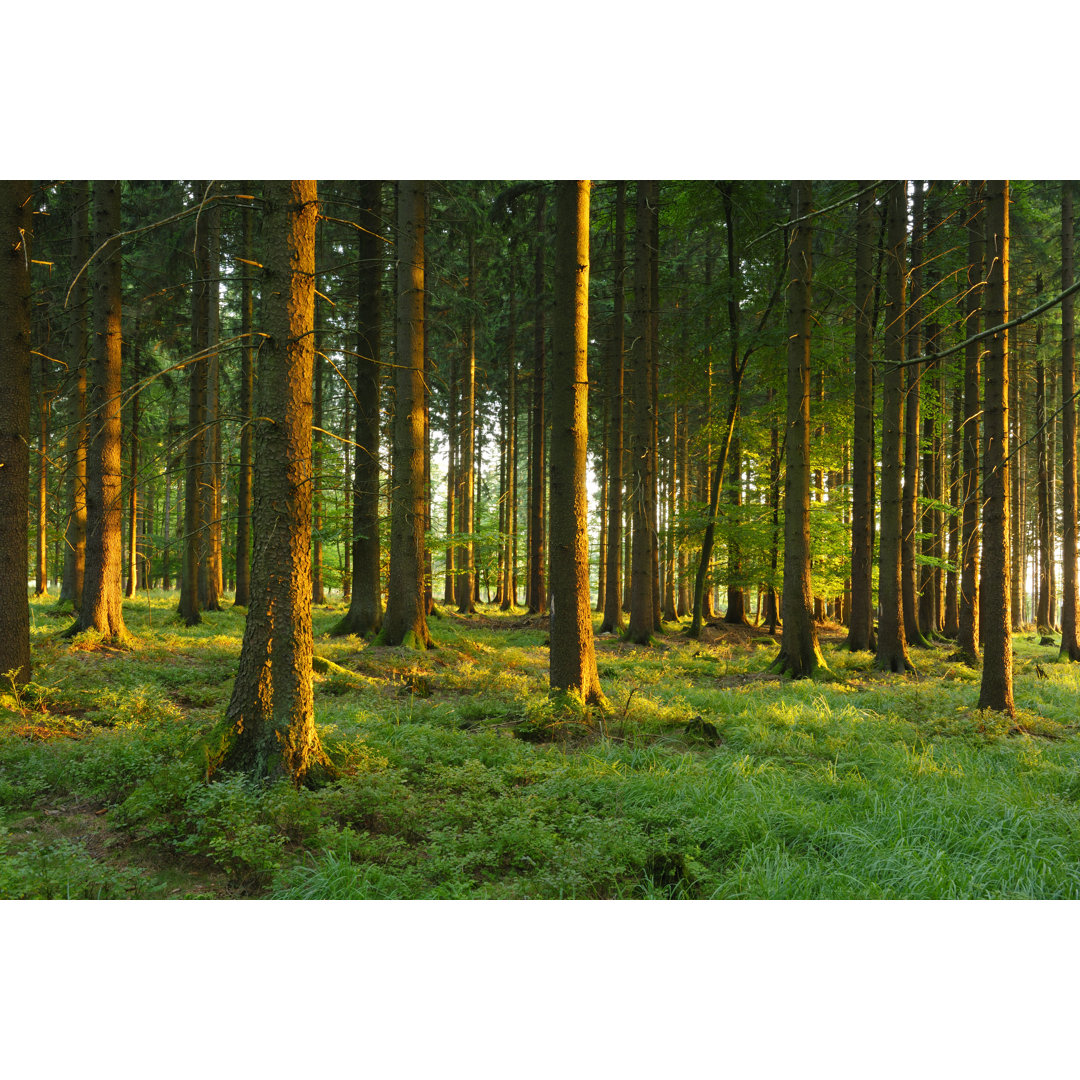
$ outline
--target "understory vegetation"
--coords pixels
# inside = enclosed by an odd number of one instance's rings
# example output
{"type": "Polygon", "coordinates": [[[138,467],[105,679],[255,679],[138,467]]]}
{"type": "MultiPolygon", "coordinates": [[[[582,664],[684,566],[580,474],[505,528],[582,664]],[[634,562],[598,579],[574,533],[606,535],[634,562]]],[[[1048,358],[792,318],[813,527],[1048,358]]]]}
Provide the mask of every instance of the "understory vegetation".
{"type": "Polygon", "coordinates": [[[609,635],[597,639],[599,672],[608,704],[602,711],[548,695],[547,621],[485,607],[469,618],[447,613],[430,621],[438,649],[423,654],[325,635],[344,609],[316,608],[316,725],[339,775],[316,791],[263,784],[213,770],[213,735],[229,699],[243,628],[243,609],[206,613],[198,628],[179,625],[173,595],[152,594],[125,604],[126,647],[103,646],[90,635],[63,642],[55,634],[66,625],[43,601],[32,604],[33,684],[0,694],[0,897],[7,898],[957,898],[1075,898],[1080,896],[1080,744],[1075,709],[1080,673],[1034,632],[1015,637],[1017,720],[976,710],[980,674],[954,659],[946,642],[914,654],[920,673],[903,677],[874,672],[872,654],[852,655],[823,627],[824,678],[792,682],[767,674],[779,644],[762,629],[714,627],[692,642],[672,623],[653,647],[635,647],[609,635]]]}

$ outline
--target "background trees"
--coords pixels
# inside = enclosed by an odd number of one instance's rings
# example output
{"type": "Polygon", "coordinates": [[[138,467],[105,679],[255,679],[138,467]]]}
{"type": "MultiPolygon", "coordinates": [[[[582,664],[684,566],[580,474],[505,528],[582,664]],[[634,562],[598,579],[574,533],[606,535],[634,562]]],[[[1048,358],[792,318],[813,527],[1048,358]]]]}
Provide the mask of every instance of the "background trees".
{"type": "MultiPolygon", "coordinates": [[[[688,616],[697,635],[716,612],[775,629],[793,592],[783,582],[786,557],[807,562],[814,633],[847,624],[852,647],[876,646],[880,666],[906,670],[909,607],[927,635],[956,634],[959,656],[978,663],[977,552],[985,492],[977,461],[987,437],[978,380],[984,315],[981,182],[818,182],[818,203],[800,235],[782,182],[596,181],[591,195],[586,460],[588,573],[604,629],[644,645],[688,616]],[[788,390],[790,332],[780,302],[795,244],[814,271],[810,384],[788,390]],[[801,493],[794,522],[779,492],[807,466],[804,556],[801,493]],[[901,551],[895,599],[887,568],[901,551]],[[906,624],[902,646],[890,625],[906,624]]],[[[384,625],[382,605],[415,593],[427,620],[437,591],[465,618],[482,603],[546,614],[552,561],[553,469],[566,416],[554,384],[553,256],[560,234],[551,182],[434,181],[427,184],[423,288],[409,271],[410,317],[400,322],[391,270],[409,267],[399,191],[377,181],[323,184],[318,265],[321,422],[314,467],[320,502],[311,522],[328,602],[349,604],[336,630],[370,637],[384,625]],[[391,574],[395,510],[411,539],[410,570],[391,574]]],[[[37,231],[32,308],[35,493],[27,567],[38,589],[54,583],[84,629],[100,601],[81,602],[84,430],[107,419],[125,453],[108,467],[108,534],[128,559],[128,590],[181,587],[183,617],[194,622],[227,591],[249,602],[252,388],[267,341],[263,194],[249,185],[204,180],[98,184],[97,241],[87,243],[86,185],[46,181],[34,196],[50,225],[37,231]],[[85,358],[110,336],[87,334],[82,286],[110,299],[123,347],[84,399],[85,358]]],[[[1057,625],[1062,581],[1068,599],[1070,404],[1066,356],[1069,309],[1052,305],[1017,327],[1010,357],[1010,568],[1016,624],[1057,625]]],[[[1009,287],[1014,309],[1031,309],[1068,259],[1060,186],[1027,181],[1010,186],[1016,251],[1009,287]]],[[[105,526],[104,501],[92,504],[89,526],[105,526]]]]}

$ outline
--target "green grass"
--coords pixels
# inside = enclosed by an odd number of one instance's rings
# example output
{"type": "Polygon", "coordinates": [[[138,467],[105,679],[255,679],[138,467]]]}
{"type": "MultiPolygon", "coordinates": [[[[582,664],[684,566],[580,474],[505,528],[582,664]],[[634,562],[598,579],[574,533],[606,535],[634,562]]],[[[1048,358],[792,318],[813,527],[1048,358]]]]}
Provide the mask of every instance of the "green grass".
{"type": "Polygon", "coordinates": [[[598,640],[598,662],[609,707],[600,711],[548,698],[546,628],[484,608],[481,618],[431,620],[438,649],[422,654],[323,635],[342,614],[330,608],[315,610],[316,652],[331,663],[315,679],[316,717],[324,744],[342,772],[339,781],[314,792],[259,785],[233,775],[207,783],[202,742],[228,703],[243,629],[243,613],[226,610],[188,630],[174,618],[174,597],[154,596],[124,606],[132,641],[118,650],[54,637],[67,623],[33,604],[34,684],[0,698],[0,897],[95,898],[187,896],[313,898],[1074,898],[1080,896],[1080,746],[1075,711],[1080,671],[1026,633],[1016,639],[1016,723],[976,710],[979,674],[949,660],[947,645],[917,654],[919,676],[882,676],[869,658],[823,645],[833,680],[791,683],[764,674],[777,649],[755,631],[739,640],[693,641],[669,631],[651,649],[598,640]]]}

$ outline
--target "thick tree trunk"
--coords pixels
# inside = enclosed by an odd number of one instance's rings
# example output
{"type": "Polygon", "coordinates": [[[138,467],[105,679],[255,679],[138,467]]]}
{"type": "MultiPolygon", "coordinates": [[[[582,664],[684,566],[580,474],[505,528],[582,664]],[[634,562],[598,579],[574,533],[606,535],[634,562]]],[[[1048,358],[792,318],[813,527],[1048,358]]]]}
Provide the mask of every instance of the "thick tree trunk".
{"type": "Polygon", "coordinates": [[[71,633],[92,629],[114,641],[126,635],[122,611],[121,582],[122,543],[121,538],[121,281],[120,240],[105,244],[121,231],[121,181],[94,181],[94,249],[101,249],[93,282],[93,349],[88,391],[88,414],[91,418],[87,459],[87,541],[83,599],[78,620],[71,629],[71,633]]]}
{"type": "Polygon", "coordinates": [[[0,180],[0,377],[5,388],[0,400],[0,504],[5,509],[0,516],[0,677],[9,674],[19,687],[31,681],[30,622],[26,575],[26,523],[28,518],[31,360],[30,314],[31,310],[30,245],[32,238],[32,190],[30,180],[0,180]]]}
{"type": "Polygon", "coordinates": [[[847,645],[851,651],[873,651],[876,645],[874,632],[872,590],[873,448],[874,413],[872,363],[873,333],[871,306],[873,290],[874,208],[875,192],[860,180],[861,195],[858,202],[856,234],[855,289],[854,400],[852,494],[853,500],[852,521],[851,600],[850,624],[847,645]]]}
{"type": "MultiPolygon", "coordinates": [[[[1015,715],[1012,678],[1011,605],[1009,550],[1009,464],[1007,456],[1009,371],[1008,364],[1009,347],[1008,331],[1000,331],[989,338],[986,365],[985,392],[985,444],[983,458],[982,526],[984,550],[981,593],[984,609],[984,655],[979,707],[1015,715]]],[[[989,262],[984,319],[989,327],[1003,325],[1008,319],[1009,254],[1009,181],[987,181],[987,258],[989,262]]]]}
{"type": "Polygon", "coordinates": [[[311,611],[312,405],[310,395],[314,350],[314,245],[318,207],[315,181],[270,181],[264,186],[265,248],[264,308],[266,333],[260,353],[254,482],[252,592],[235,684],[227,711],[223,767],[269,778],[287,776],[296,784],[315,782],[332,769],[320,745],[314,722],[312,678],[313,640],[311,611]]]}
{"type": "Polygon", "coordinates": [[[206,336],[205,446],[203,451],[202,546],[199,580],[200,603],[209,611],[220,611],[223,586],[222,529],[222,465],[220,411],[220,358],[217,350],[220,337],[220,209],[216,201],[205,209],[206,226],[203,235],[201,294],[204,307],[204,324],[206,336]]]}
{"type": "MultiPolygon", "coordinates": [[[[324,401],[324,389],[322,353],[326,347],[324,328],[326,302],[321,296],[315,295],[314,326],[315,354],[313,364],[313,463],[312,522],[313,537],[311,566],[312,574],[312,603],[318,605],[325,605],[327,601],[323,580],[323,465],[324,458],[322,429],[324,425],[323,405],[324,401]]],[[[319,270],[325,259],[322,230],[317,230],[316,253],[316,281],[322,284],[319,280],[319,270]]],[[[316,292],[325,292],[325,288],[316,292]]]]}
{"type": "Polygon", "coordinates": [[[552,350],[552,413],[557,430],[553,433],[551,459],[550,577],[551,589],[550,686],[554,690],[574,691],[588,703],[603,703],[597,670],[590,605],[586,477],[587,429],[587,348],[589,257],[589,181],[559,181],[556,186],[557,225],[552,350]]]}
{"type": "Polygon", "coordinates": [[[426,187],[424,181],[398,181],[397,278],[397,358],[392,490],[390,568],[387,607],[377,644],[425,649],[433,645],[427,628],[424,589],[424,530],[425,518],[423,414],[425,390],[424,379],[424,236],[426,212],[426,187]]]}
{"type": "Polygon", "coordinates": [[[812,676],[817,668],[825,668],[814,621],[810,561],[809,515],[810,495],[810,349],[812,262],[812,227],[806,219],[812,209],[812,185],[810,181],[792,181],[791,188],[790,218],[793,223],[790,242],[787,296],[787,420],[785,498],[785,541],[783,603],[783,632],[780,652],[771,669],[799,678],[812,676]]]}
{"type": "Polygon", "coordinates": [[[880,612],[875,665],[881,669],[900,673],[913,667],[907,653],[901,574],[902,485],[904,452],[903,421],[904,377],[903,373],[904,333],[907,205],[905,181],[893,183],[888,196],[888,233],[886,257],[886,281],[881,470],[881,496],[879,554],[879,596],[880,612]]]}

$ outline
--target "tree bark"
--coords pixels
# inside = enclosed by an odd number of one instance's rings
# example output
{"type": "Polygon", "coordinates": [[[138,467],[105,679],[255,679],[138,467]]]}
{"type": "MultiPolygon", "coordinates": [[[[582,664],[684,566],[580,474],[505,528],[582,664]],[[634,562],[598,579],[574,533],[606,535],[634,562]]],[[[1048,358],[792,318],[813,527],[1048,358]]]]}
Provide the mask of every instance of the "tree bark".
{"type": "MultiPolygon", "coordinates": [[[[1062,300],[1062,491],[1063,513],[1063,601],[1060,654],[1072,661],[1080,661],[1080,643],[1077,639],[1078,586],[1077,581],[1077,489],[1075,375],[1075,330],[1074,301],[1071,295],[1062,300]]],[[[1074,280],[1074,233],[1073,182],[1062,181],[1061,197],[1062,261],[1062,292],[1071,287],[1074,280]]]]}
{"type": "Polygon", "coordinates": [[[632,496],[633,515],[630,614],[626,637],[636,644],[649,644],[655,629],[654,606],[654,583],[655,503],[652,497],[654,478],[652,474],[654,426],[653,421],[650,353],[652,342],[650,313],[652,308],[651,289],[650,245],[652,233],[650,218],[655,206],[650,207],[651,181],[638,181],[633,290],[634,302],[633,340],[629,349],[632,369],[633,421],[631,451],[633,465],[632,496]]]}
{"type": "MultiPolygon", "coordinates": [[[[69,509],[65,533],[64,577],[60,597],[61,602],[70,600],[76,611],[81,606],[85,565],[86,523],[86,479],[87,429],[86,414],[87,367],[87,276],[83,273],[72,286],[66,355],[69,370],[75,373],[75,391],[72,395],[68,424],[71,431],[68,461],[69,476],[68,503],[69,509]]],[[[71,244],[72,273],[83,266],[89,257],[89,181],[73,181],[71,244]]]]}
{"type": "Polygon", "coordinates": [[[26,523],[28,518],[31,360],[31,313],[30,248],[33,227],[31,181],[22,180],[0,180],[0,372],[5,390],[0,398],[0,504],[5,510],[0,516],[0,675],[6,684],[8,675],[20,687],[31,681],[30,622],[26,575],[26,523]]]}
{"type": "MultiPolygon", "coordinates": [[[[236,584],[234,598],[234,605],[247,608],[250,603],[250,565],[253,464],[253,426],[254,370],[255,364],[253,267],[255,260],[251,207],[246,199],[241,215],[243,263],[241,282],[241,331],[242,335],[239,398],[241,420],[235,567],[236,584]]],[[[250,195],[249,185],[245,185],[244,194],[250,195]]]]}
{"type": "Polygon", "coordinates": [[[426,186],[424,181],[398,181],[397,278],[397,359],[392,491],[390,568],[387,607],[377,644],[425,649],[433,645],[427,628],[424,589],[424,535],[425,513],[423,416],[425,391],[424,378],[424,238],[426,211],[426,186]]]}
{"type": "MultiPolygon", "coordinates": [[[[979,589],[980,567],[980,492],[979,475],[981,399],[981,342],[969,340],[965,348],[964,377],[964,430],[962,487],[961,561],[959,603],[958,655],[972,666],[978,663],[981,643],[979,589]]],[[[968,262],[968,287],[964,306],[965,314],[964,332],[969,339],[978,332],[980,319],[984,244],[982,187],[969,181],[969,194],[967,210],[968,262]]]]}
{"type": "Polygon", "coordinates": [[[259,361],[253,521],[252,593],[235,684],[225,719],[225,743],[220,763],[225,768],[268,778],[287,776],[296,785],[315,782],[333,770],[321,747],[314,721],[312,678],[313,639],[311,609],[312,407],[310,393],[314,352],[314,247],[318,207],[315,181],[272,181],[265,183],[265,232],[264,306],[266,334],[259,361]]]}
{"type": "MultiPolygon", "coordinates": [[[[984,419],[985,443],[983,458],[982,526],[984,550],[981,592],[984,608],[984,637],[985,645],[979,707],[1014,715],[1011,630],[1012,626],[1009,551],[1009,487],[1008,434],[1009,346],[1008,331],[1000,331],[989,338],[986,363],[984,419]]],[[[986,287],[985,318],[987,326],[998,326],[1008,321],[1009,253],[1009,181],[987,181],[987,256],[990,261],[986,287]]]]}
{"type": "Polygon", "coordinates": [[[875,666],[884,670],[901,673],[913,667],[907,653],[901,572],[902,489],[904,452],[903,414],[904,410],[903,360],[904,336],[907,203],[905,181],[893,182],[888,197],[888,222],[887,226],[885,324],[881,462],[881,497],[879,551],[879,601],[880,609],[875,666]]]}
{"type": "Polygon", "coordinates": [[[608,445],[608,479],[607,544],[605,604],[600,633],[621,632],[624,626],[622,612],[623,579],[622,575],[623,517],[624,396],[625,246],[625,181],[618,181],[616,187],[614,264],[612,274],[614,290],[613,315],[607,386],[609,404],[608,445]]]}
{"type": "Polygon", "coordinates": [[[534,362],[532,382],[529,521],[529,577],[526,602],[530,615],[547,611],[543,568],[545,519],[545,429],[544,384],[545,379],[544,278],[545,233],[544,224],[545,193],[541,188],[537,194],[535,250],[534,263],[534,362]]]}
{"type": "Polygon", "coordinates": [[[873,539],[872,522],[874,510],[872,496],[873,472],[873,437],[874,415],[872,362],[873,332],[871,307],[873,290],[874,212],[875,191],[861,180],[857,212],[855,276],[854,411],[852,491],[853,501],[852,522],[851,609],[847,647],[852,651],[873,651],[876,646],[873,621],[872,578],[873,539]]]}
{"type": "Polygon", "coordinates": [[[94,181],[94,249],[101,249],[93,282],[93,349],[88,387],[89,441],[87,457],[87,542],[83,601],[78,619],[68,634],[94,629],[107,639],[119,640],[126,636],[122,610],[121,583],[122,542],[121,535],[121,283],[120,240],[105,244],[121,231],[121,181],[94,181]]]}
{"type": "Polygon", "coordinates": [[[556,213],[557,219],[552,350],[552,413],[557,429],[551,448],[550,582],[551,586],[550,685],[553,690],[574,691],[587,703],[603,703],[597,670],[590,605],[586,477],[587,431],[587,360],[589,256],[589,181],[559,181],[556,186],[556,213]]]}
{"type": "Polygon", "coordinates": [[[808,677],[826,666],[819,646],[814,618],[810,563],[809,509],[810,501],[810,348],[812,265],[812,226],[805,219],[812,209],[812,182],[794,180],[791,185],[790,219],[793,223],[790,242],[787,296],[787,419],[785,495],[785,538],[783,604],[783,630],[780,653],[771,668],[794,678],[808,677]]]}

